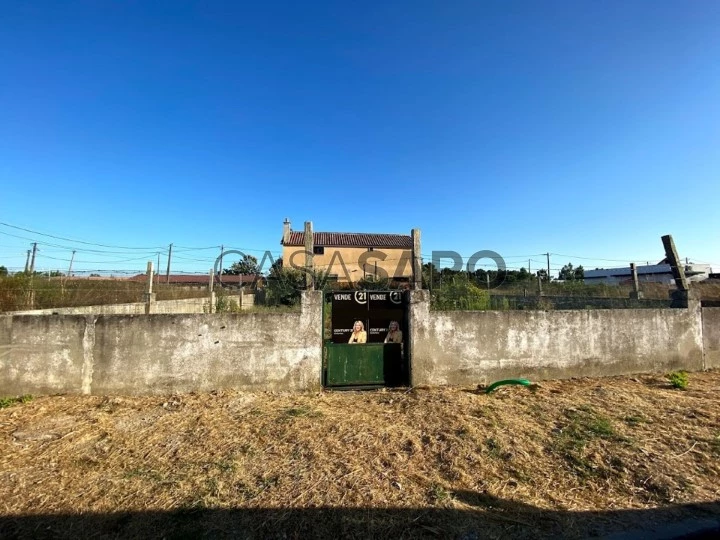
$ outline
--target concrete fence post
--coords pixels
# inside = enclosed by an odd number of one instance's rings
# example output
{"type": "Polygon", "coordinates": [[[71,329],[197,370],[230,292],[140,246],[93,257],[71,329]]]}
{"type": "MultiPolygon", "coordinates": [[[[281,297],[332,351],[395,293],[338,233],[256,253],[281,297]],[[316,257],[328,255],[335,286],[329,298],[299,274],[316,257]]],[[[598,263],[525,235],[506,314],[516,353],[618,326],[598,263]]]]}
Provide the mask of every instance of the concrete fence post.
{"type": "Polygon", "coordinates": [[[147,267],[147,287],[144,296],[145,310],[145,314],[150,314],[152,310],[152,305],[156,298],[156,293],[153,293],[153,262],[148,260],[147,267]]]}
{"type": "Polygon", "coordinates": [[[428,373],[432,371],[432,355],[428,345],[433,341],[429,331],[430,311],[431,300],[429,291],[420,289],[407,291],[408,308],[407,313],[408,320],[407,322],[409,335],[407,341],[407,359],[409,367],[409,378],[411,387],[427,383],[428,373]]]}
{"type": "Polygon", "coordinates": [[[412,287],[414,290],[418,290],[422,289],[422,266],[421,243],[421,233],[420,229],[415,228],[411,230],[411,237],[413,245],[412,250],[412,287]]]}
{"type": "Polygon", "coordinates": [[[309,221],[304,223],[304,236],[305,258],[305,266],[306,272],[305,276],[306,282],[306,290],[314,290],[315,286],[314,273],[314,244],[313,225],[311,221],[309,221]]]}
{"type": "Polygon", "coordinates": [[[211,268],[209,271],[209,281],[208,285],[209,297],[209,313],[214,313],[215,307],[215,303],[214,280],[214,270],[211,268]]]}
{"type": "Polygon", "coordinates": [[[630,299],[638,299],[643,298],[643,294],[640,290],[639,286],[639,282],[637,273],[637,269],[635,263],[631,263],[630,266],[632,278],[632,283],[633,289],[630,294],[630,299]]]}

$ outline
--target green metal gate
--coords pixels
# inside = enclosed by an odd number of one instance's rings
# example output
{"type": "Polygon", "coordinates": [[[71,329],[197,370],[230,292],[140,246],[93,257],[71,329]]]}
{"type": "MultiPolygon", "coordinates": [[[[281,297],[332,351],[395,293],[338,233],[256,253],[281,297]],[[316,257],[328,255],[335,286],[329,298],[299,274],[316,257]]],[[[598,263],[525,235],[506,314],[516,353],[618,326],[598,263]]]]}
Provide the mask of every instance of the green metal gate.
{"type": "MultiPolygon", "coordinates": [[[[333,341],[333,331],[338,331],[332,321],[331,304],[327,301],[332,299],[334,292],[326,294],[323,304],[323,325],[324,337],[323,360],[323,385],[329,388],[366,388],[407,385],[409,381],[409,362],[406,354],[409,349],[407,343],[382,343],[383,335],[381,325],[377,324],[378,328],[372,328],[376,334],[371,335],[371,328],[367,328],[370,339],[377,341],[360,344],[348,344],[344,339],[333,341]]],[[[406,302],[404,298],[390,315],[399,320],[405,341],[407,341],[406,302]]],[[[365,291],[365,294],[375,296],[403,294],[398,291],[365,291]]],[[[368,301],[368,321],[379,320],[371,314],[371,305],[368,301]]],[[[341,294],[356,294],[351,291],[341,294]]]]}

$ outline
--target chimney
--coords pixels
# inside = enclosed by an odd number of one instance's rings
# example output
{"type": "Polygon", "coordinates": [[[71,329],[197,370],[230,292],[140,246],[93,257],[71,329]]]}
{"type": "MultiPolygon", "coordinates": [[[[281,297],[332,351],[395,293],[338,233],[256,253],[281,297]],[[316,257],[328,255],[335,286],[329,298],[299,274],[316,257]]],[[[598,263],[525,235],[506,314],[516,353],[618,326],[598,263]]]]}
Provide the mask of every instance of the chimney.
{"type": "Polygon", "coordinates": [[[287,217],[284,221],[283,224],[283,234],[281,244],[283,244],[288,243],[291,230],[291,224],[287,217]]]}

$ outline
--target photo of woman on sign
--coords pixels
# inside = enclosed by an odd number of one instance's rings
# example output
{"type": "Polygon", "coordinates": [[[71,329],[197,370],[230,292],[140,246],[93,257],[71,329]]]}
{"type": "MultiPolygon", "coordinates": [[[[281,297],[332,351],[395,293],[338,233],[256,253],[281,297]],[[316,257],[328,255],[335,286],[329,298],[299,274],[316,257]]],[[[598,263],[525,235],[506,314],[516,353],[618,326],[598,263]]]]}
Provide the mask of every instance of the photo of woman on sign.
{"type": "Polygon", "coordinates": [[[403,338],[402,332],[403,331],[399,330],[399,325],[397,321],[390,321],[389,326],[389,331],[383,343],[403,343],[403,338]]]}
{"type": "Polygon", "coordinates": [[[353,326],[353,331],[348,342],[350,344],[362,343],[366,343],[367,339],[367,334],[364,329],[364,325],[362,321],[356,320],[353,326]]]}

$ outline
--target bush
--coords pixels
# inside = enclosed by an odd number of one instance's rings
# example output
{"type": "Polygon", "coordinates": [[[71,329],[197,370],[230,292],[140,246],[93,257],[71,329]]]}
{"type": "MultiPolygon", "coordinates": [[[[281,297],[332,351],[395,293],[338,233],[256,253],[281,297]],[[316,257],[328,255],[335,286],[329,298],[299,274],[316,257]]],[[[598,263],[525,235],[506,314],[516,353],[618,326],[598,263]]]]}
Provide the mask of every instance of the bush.
{"type": "Polygon", "coordinates": [[[226,292],[222,289],[218,289],[216,294],[215,313],[238,313],[241,311],[240,307],[238,303],[235,299],[229,298],[226,292]]]}
{"type": "Polygon", "coordinates": [[[488,310],[491,306],[490,296],[488,292],[481,289],[464,276],[454,276],[451,282],[445,284],[435,289],[432,300],[432,305],[434,309],[441,310],[488,310]]]}
{"type": "Polygon", "coordinates": [[[686,371],[679,370],[681,371],[675,371],[668,374],[667,377],[673,387],[677,389],[684,390],[688,387],[689,383],[689,377],[686,371]]]}
{"type": "Polygon", "coordinates": [[[299,303],[302,291],[306,286],[305,282],[306,276],[302,271],[292,268],[281,268],[273,267],[268,277],[267,286],[268,300],[272,303],[278,305],[295,305],[299,303]]]}

